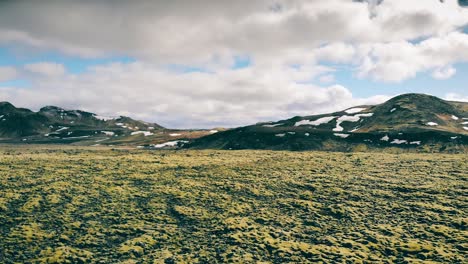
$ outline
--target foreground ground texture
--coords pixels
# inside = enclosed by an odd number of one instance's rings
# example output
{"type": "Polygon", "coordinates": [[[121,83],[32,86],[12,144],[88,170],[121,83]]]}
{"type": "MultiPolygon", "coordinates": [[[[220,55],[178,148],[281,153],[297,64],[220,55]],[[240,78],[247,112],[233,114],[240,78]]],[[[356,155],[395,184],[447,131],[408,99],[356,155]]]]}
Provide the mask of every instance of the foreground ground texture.
{"type": "Polygon", "coordinates": [[[1,147],[0,153],[0,263],[64,263],[230,263],[308,263],[312,262],[417,263],[422,262],[467,263],[467,181],[468,161],[466,155],[353,153],[247,151],[159,151],[95,149],[25,148],[1,147]]]}

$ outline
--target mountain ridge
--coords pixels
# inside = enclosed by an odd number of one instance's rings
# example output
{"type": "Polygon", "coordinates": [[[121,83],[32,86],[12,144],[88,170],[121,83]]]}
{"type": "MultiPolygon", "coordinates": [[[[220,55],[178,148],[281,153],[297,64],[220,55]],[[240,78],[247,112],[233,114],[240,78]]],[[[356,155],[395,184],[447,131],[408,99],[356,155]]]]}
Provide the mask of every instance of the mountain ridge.
{"type": "Polygon", "coordinates": [[[58,144],[93,145],[159,146],[164,143],[171,142],[170,144],[163,145],[159,148],[164,148],[168,147],[173,148],[183,144],[192,138],[210,134],[211,132],[207,130],[186,130],[168,129],[156,123],[151,123],[124,116],[112,117],[101,116],[90,112],[79,110],[69,110],[56,106],[45,106],[35,112],[25,108],[17,108],[12,104],[8,102],[0,102],[0,143],[17,143],[58,144]]]}
{"type": "Polygon", "coordinates": [[[141,148],[242,149],[307,150],[346,151],[387,148],[391,147],[415,149],[425,151],[438,151],[447,149],[451,151],[466,151],[468,143],[468,103],[444,100],[431,95],[411,93],[396,96],[381,104],[356,106],[332,113],[304,116],[298,116],[274,122],[262,122],[252,125],[223,130],[225,129],[168,129],[156,123],[150,123],[123,116],[115,117],[104,117],[90,112],[79,110],[68,110],[55,106],[45,106],[35,112],[25,108],[17,108],[9,102],[0,102],[0,143],[36,143],[40,144],[113,145],[135,146],[141,148]]]}
{"type": "Polygon", "coordinates": [[[285,150],[315,150],[352,151],[357,149],[384,148],[392,147],[417,149],[423,151],[440,151],[448,149],[452,151],[465,151],[468,143],[468,125],[464,125],[468,120],[468,103],[446,101],[432,95],[410,93],[399,95],[381,104],[368,106],[358,106],[331,113],[307,116],[299,116],[274,122],[266,122],[234,129],[195,140],[186,147],[198,149],[203,148],[226,149],[262,149],[285,150]]]}

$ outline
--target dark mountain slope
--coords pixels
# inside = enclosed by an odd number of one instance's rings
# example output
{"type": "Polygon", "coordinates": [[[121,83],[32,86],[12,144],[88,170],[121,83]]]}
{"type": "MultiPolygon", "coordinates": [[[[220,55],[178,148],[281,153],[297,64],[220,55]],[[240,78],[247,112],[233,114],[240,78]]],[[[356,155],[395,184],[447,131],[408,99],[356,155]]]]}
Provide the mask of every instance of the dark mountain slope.
{"type": "Polygon", "coordinates": [[[117,135],[136,129],[146,130],[151,128],[153,130],[162,129],[161,125],[137,121],[127,117],[109,118],[105,117],[101,117],[92,113],[78,110],[67,110],[54,106],[43,107],[37,112],[22,108],[17,108],[7,102],[0,102],[0,137],[5,138],[13,138],[42,135],[48,137],[68,137],[89,136],[103,133],[102,131],[112,132],[117,135]]]}
{"type": "Polygon", "coordinates": [[[359,130],[361,132],[388,132],[395,131],[418,132],[428,130],[433,130],[460,133],[464,132],[463,128],[457,120],[466,115],[466,113],[451,103],[430,95],[414,94],[407,94],[395,97],[383,104],[374,107],[370,109],[374,114],[373,118],[369,118],[368,122],[365,122],[359,130]],[[429,125],[434,123],[438,125],[429,125]],[[456,120],[453,118],[459,118],[456,120]]]}
{"type": "Polygon", "coordinates": [[[48,118],[38,113],[33,112],[27,109],[20,108],[16,108],[11,104],[7,102],[0,102],[0,137],[20,137],[24,136],[35,135],[48,130],[44,125],[48,122],[48,118]]]}
{"type": "Polygon", "coordinates": [[[293,118],[276,122],[263,123],[234,129],[197,139],[187,146],[193,148],[236,149],[265,149],[288,150],[326,150],[347,151],[359,149],[396,147],[403,148],[415,148],[428,151],[436,151],[448,149],[455,151],[465,151],[468,144],[468,114],[465,103],[445,101],[437,97],[421,94],[405,94],[393,98],[382,104],[374,106],[360,106],[333,113],[293,118]]]}
{"type": "Polygon", "coordinates": [[[7,102],[0,102],[0,143],[21,143],[54,144],[99,145],[119,145],[136,146],[152,148],[174,148],[181,145],[189,140],[214,133],[209,130],[177,130],[167,129],[155,123],[150,123],[123,116],[115,117],[105,117],[81,110],[68,110],[54,106],[47,106],[42,108],[37,112],[22,108],[18,108],[7,102]]]}

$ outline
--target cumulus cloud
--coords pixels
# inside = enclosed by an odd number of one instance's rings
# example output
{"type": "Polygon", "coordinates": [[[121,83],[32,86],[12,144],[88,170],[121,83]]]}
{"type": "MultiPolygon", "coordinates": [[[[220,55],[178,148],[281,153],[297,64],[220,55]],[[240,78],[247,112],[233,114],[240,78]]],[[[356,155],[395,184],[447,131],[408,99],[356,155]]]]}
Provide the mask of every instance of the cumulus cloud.
{"type": "Polygon", "coordinates": [[[404,0],[380,1],[321,0],[309,1],[305,0],[281,1],[258,0],[252,1],[243,0],[235,1],[220,0],[182,1],[120,1],[118,5],[111,1],[46,1],[38,3],[30,1],[4,1],[0,3],[0,42],[18,42],[41,48],[57,49],[70,54],[93,57],[114,54],[124,54],[147,60],[172,62],[182,60],[202,63],[238,53],[249,53],[258,56],[272,56],[281,52],[305,51],[313,47],[331,42],[348,41],[356,43],[400,41],[448,33],[468,23],[468,10],[459,6],[456,0],[448,0],[443,3],[433,0],[408,1],[404,0]]]}
{"type": "Polygon", "coordinates": [[[47,62],[25,65],[21,71],[31,82],[33,89],[1,88],[0,93],[1,100],[9,100],[24,106],[40,107],[45,104],[54,104],[74,108],[81,108],[102,114],[124,114],[176,127],[234,126],[265,120],[275,120],[292,116],[331,111],[354,105],[380,102],[389,96],[377,96],[365,99],[355,98],[345,84],[339,85],[333,76],[339,67],[353,71],[357,77],[386,82],[399,82],[412,78],[422,71],[437,79],[448,79],[456,73],[455,65],[468,61],[468,35],[459,29],[468,25],[468,9],[460,7],[456,0],[420,0],[416,1],[398,0],[263,0],[135,1],[59,1],[45,0],[39,1],[0,1],[0,44],[13,45],[36,51],[53,51],[64,54],[88,58],[123,56],[135,59],[135,63],[98,65],[80,74],[68,74],[63,65],[47,62]],[[236,69],[238,57],[249,58],[248,66],[236,69]]]}
{"type": "Polygon", "coordinates": [[[0,100],[8,100],[18,105],[31,107],[36,109],[47,104],[51,104],[87,110],[106,115],[127,115],[149,121],[155,121],[170,127],[202,127],[246,125],[260,121],[276,120],[280,118],[287,118],[294,115],[304,115],[342,109],[357,104],[381,102],[389,97],[354,98],[349,90],[342,86],[336,85],[324,87],[294,81],[303,78],[300,73],[301,69],[277,67],[265,71],[262,65],[236,70],[221,69],[214,72],[188,72],[183,74],[165,69],[153,64],[136,62],[128,64],[119,63],[97,66],[79,75],[66,74],[58,78],[33,80],[34,89],[20,89],[4,88],[0,90],[0,100]]]}
{"type": "Polygon", "coordinates": [[[438,79],[451,77],[455,73],[455,69],[450,66],[456,62],[468,62],[468,35],[457,32],[453,32],[443,36],[428,39],[416,44],[404,41],[400,42],[382,43],[361,46],[360,49],[364,50],[362,60],[359,65],[358,76],[363,77],[369,76],[377,80],[398,82],[413,77],[419,72],[434,69],[433,77],[438,79]]]}
{"type": "Polygon", "coordinates": [[[32,73],[37,74],[44,75],[50,77],[63,75],[66,71],[64,66],[61,64],[50,62],[39,62],[41,63],[36,63],[28,64],[24,66],[24,69],[32,73]]]}
{"type": "Polygon", "coordinates": [[[339,63],[346,63],[350,62],[355,58],[356,54],[356,49],[353,45],[340,42],[332,43],[322,47],[316,49],[314,53],[316,59],[321,61],[325,61],[339,63]]]}
{"type": "Polygon", "coordinates": [[[6,67],[0,67],[0,82],[8,81],[16,78],[18,74],[16,69],[14,67],[10,67],[8,66],[6,67]]]}

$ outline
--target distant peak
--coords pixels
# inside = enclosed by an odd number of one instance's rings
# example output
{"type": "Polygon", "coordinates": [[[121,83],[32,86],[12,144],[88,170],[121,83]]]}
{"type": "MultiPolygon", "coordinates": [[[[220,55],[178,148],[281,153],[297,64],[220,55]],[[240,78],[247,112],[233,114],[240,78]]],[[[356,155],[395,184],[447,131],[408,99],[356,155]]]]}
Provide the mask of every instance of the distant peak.
{"type": "Polygon", "coordinates": [[[443,99],[438,98],[438,97],[426,94],[420,93],[405,93],[407,94],[402,94],[394,97],[391,99],[389,100],[392,101],[406,99],[429,99],[441,101],[443,99]]]}
{"type": "Polygon", "coordinates": [[[9,110],[13,110],[17,108],[12,104],[8,102],[4,101],[5,102],[0,102],[0,110],[4,110],[2,111],[9,110]]]}
{"type": "Polygon", "coordinates": [[[0,106],[13,106],[14,107],[11,103],[6,101],[2,101],[1,103],[0,101],[0,106]]]}
{"type": "Polygon", "coordinates": [[[58,111],[65,110],[61,108],[56,106],[44,106],[46,107],[42,107],[40,110],[40,112],[58,111]]]}

